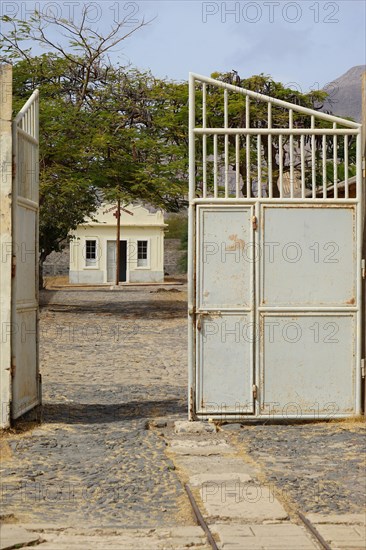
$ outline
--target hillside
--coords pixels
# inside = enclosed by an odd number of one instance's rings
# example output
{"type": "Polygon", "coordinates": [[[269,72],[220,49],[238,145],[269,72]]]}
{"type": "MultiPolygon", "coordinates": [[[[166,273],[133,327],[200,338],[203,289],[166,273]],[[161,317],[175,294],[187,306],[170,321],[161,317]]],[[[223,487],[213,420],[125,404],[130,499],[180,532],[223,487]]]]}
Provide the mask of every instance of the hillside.
{"type": "Polygon", "coordinates": [[[361,122],[362,110],[362,87],[361,80],[362,74],[366,69],[366,65],[359,65],[353,67],[341,76],[325,86],[324,90],[328,92],[330,96],[324,105],[323,110],[329,111],[336,115],[343,117],[352,117],[356,122],[361,122]]]}

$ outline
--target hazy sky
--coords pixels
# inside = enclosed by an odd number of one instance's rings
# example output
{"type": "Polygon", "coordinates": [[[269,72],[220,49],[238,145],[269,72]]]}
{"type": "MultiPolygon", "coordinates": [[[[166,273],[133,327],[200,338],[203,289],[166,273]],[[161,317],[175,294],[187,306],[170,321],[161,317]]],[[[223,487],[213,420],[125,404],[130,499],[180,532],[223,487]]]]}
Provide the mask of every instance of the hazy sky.
{"type": "MultiPolygon", "coordinates": [[[[142,69],[150,69],[157,76],[179,80],[186,79],[189,71],[208,75],[215,71],[237,70],[243,78],[263,72],[285,83],[295,83],[303,90],[320,87],[342,74],[352,66],[365,63],[366,53],[366,0],[345,0],[329,1],[299,0],[295,2],[284,0],[226,2],[189,0],[181,1],[166,0],[160,1],[149,0],[125,2],[107,1],[92,2],[95,11],[90,11],[90,18],[98,28],[105,31],[115,17],[121,19],[127,15],[131,24],[136,21],[155,19],[125,42],[111,58],[124,64],[128,61],[142,69]]],[[[60,16],[65,17],[73,10],[76,17],[84,3],[76,0],[37,2],[17,2],[4,0],[0,9],[4,13],[17,9],[18,16],[37,4],[43,9],[57,9],[60,16]]]]}

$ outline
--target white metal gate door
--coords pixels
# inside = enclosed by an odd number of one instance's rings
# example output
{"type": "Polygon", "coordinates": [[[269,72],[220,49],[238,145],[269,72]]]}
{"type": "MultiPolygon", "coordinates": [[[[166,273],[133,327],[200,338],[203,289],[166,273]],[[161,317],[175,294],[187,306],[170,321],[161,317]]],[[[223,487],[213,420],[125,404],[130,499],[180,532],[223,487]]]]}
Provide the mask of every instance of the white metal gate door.
{"type": "Polygon", "coordinates": [[[259,264],[259,280],[257,318],[259,341],[258,357],[260,397],[258,414],[300,418],[354,414],[356,407],[356,392],[360,392],[355,383],[357,339],[356,335],[357,309],[355,300],[357,279],[354,257],[356,249],[356,214],[354,205],[308,205],[280,205],[262,204],[260,210],[260,248],[262,252],[259,264]]]}
{"type": "Polygon", "coordinates": [[[36,90],[17,115],[13,123],[13,167],[12,246],[13,269],[12,290],[12,395],[11,417],[15,419],[39,404],[41,400],[39,368],[38,335],[38,264],[39,185],[39,95],[36,90]]]}
{"type": "Polygon", "coordinates": [[[195,318],[197,331],[196,352],[198,365],[197,394],[197,414],[209,414],[219,409],[228,414],[243,412],[253,413],[253,338],[252,333],[254,318],[253,262],[245,257],[246,244],[253,240],[253,228],[252,224],[253,208],[249,206],[227,207],[198,206],[197,211],[197,256],[200,267],[198,271],[196,293],[197,297],[195,318]]]}
{"type": "Polygon", "coordinates": [[[243,418],[319,418],[342,417],[361,413],[361,269],[362,227],[361,128],[359,124],[282,101],[202,76],[190,74],[190,121],[189,292],[189,418],[217,418],[223,420],[243,418]],[[228,113],[237,113],[241,113],[232,122],[228,113]],[[243,127],[238,127],[237,119],[244,121],[243,127]],[[207,121],[215,122],[208,128],[207,121]],[[256,120],[259,111],[262,119],[256,120]]]}

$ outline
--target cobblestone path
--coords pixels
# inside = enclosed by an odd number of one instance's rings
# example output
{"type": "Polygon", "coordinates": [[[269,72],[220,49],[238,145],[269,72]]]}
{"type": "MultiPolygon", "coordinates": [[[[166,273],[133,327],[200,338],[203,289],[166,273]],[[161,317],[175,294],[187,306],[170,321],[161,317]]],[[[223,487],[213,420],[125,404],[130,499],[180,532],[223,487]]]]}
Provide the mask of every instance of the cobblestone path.
{"type": "MultiPolygon", "coordinates": [[[[186,359],[186,294],[183,288],[172,291],[150,287],[115,291],[46,291],[42,293],[41,324],[41,369],[43,380],[43,423],[28,430],[11,432],[2,436],[2,513],[14,515],[17,521],[76,526],[140,528],[194,524],[183,488],[165,451],[165,442],[157,430],[148,430],[149,420],[186,418],[187,375],[186,359]]],[[[261,465],[267,480],[283,491],[283,496],[305,512],[334,513],[361,513],[365,503],[365,423],[333,422],[314,424],[226,426],[222,428],[247,457],[261,465]]]]}
{"type": "MultiPolygon", "coordinates": [[[[284,497],[305,513],[314,512],[327,514],[350,513],[364,513],[366,501],[366,423],[346,421],[311,424],[277,425],[264,425],[246,426],[231,432],[238,446],[257,463],[261,464],[268,481],[283,492],[284,497]]],[[[230,426],[226,426],[230,434],[230,426]]]]}
{"type": "Polygon", "coordinates": [[[118,524],[127,527],[185,524],[184,491],[174,471],[174,466],[165,454],[165,443],[155,432],[147,429],[149,419],[157,417],[183,417],[186,412],[186,308],[184,292],[162,292],[126,289],[114,292],[47,291],[42,294],[41,323],[41,366],[44,402],[43,424],[33,430],[7,437],[5,459],[2,466],[2,497],[3,511],[14,514],[19,521],[80,525],[80,521],[96,526],[118,524]]]}

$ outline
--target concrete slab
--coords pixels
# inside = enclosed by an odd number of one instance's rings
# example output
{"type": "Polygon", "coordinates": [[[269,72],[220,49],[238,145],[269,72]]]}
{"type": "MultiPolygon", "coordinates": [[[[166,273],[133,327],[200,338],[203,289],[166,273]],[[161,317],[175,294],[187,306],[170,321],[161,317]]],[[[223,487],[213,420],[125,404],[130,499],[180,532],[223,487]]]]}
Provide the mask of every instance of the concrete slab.
{"type": "Polygon", "coordinates": [[[237,550],[282,550],[286,549],[293,550],[314,550],[318,548],[311,538],[301,526],[288,523],[283,524],[269,525],[257,525],[253,524],[247,525],[229,524],[220,524],[210,525],[211,531],[219,536],[221,543],[220,547],[224,550],[236,549],[237,550]]]}
{"type": "Polygon", "coordinates": [[[198,474],[194,475],[189,478],[189,482],[190,486],[195,487],[200,487],[204,484],[211,483],[215,484],[230,483],[237,482],[242,484],[252,481],[252,477],[247,474],[234,472],[236,473],[208,473],[198,474]]]}
{"type": "Polygon", "coordinates": [[[68,529],[67,531],[59,532],[52,531],[43,533],[42,538],[46,541],[36,546],[42,550],[76,550],[89,548],[95,550],[131,550],[131,548],[150,550],[165,550],[169,549],[180,550],[185,550],[188,548],[195,550],[209,550],[210,547],[207,542],[206,535],[200,527],[196,526],[176,526],[178,527],[151,529],[105,529],[92,529],[88,531],[81,529],[68,529]]]}
{"type": "Polygon", "coordinates": [[[366,514],[327,514],[329,515],[313,513],[309,513],[305,516],[314,524],[334,524],[357,525],[366,525],[366,514]]]}
{"type": "Polygon", "coordinates": [[[213,473],[217,474],[226,473],[224,474],[235,473],[246,474],[254,477],[255,473],[254,468],[239,458],[230,457],[226,455],[224,457],[217,455],[207,457],[205,456],[193,456],[195,457],[180,455],[174,457],[175,464],[179,467],[186,470],[191,475],[215,472],[213,473]]]}
{"type": "Polygon", "coordinates": [[[223,440],[183,440],[177,440],[173,440],[170,445],[172,450],[176,453],[182,455],[194,455],[207,456],[231,453],[235,450],[223,440]]]}
{"type": "Polygon", "coordinates": [[[250,538],[244,539],[241,537],[232,536],[225,541],[221,546],[221,550],[319,550],[318,546],[305,536],[289,537],[276,537],[276,539],[270,538],[250,538]]]}
{"type": "Polygon", "coordinates": [[[217,430],[215,424],[208,422],[201,422],[179,421],[175,421],[175,433],[180,434],[193,434],[216,433],[217,430]]]}
{"type": "Polygon", "coordinates": [[[354,541],[359,543],[364,542],[363,547],[366,548],[366,532],[360,533],[357,527],[349,525],[328,525],[320,524],[322,525],[317,525],[317,529],[326,540],[330,542],[339,542],[343,541],[348,542],[354,541]]]}
{"type": "Polygon", "coordinates": [[[254,521],[275,520],[280,520],[287,519],[288,515],[280,503],[273,495],[268,487],[246,483],[228,482],[224,484],[208,484],[203,486],[200,490],[200,496],[204,507],[208,516],[212,518],[217,518],[240,519],[246,522],[254,521]]]}
{"type": "Polygon", "coordinates": [[[4,524],[0,526],[0,550],[6,550],[16,548],[18,548],[29,545],[34,544],[40,541],[40,535],[35,533],[29,532],[22,527],[17,525],[4,525],[4,524]]]}

